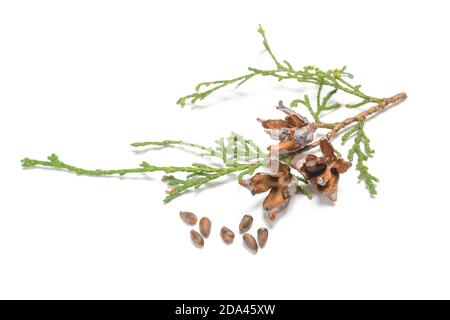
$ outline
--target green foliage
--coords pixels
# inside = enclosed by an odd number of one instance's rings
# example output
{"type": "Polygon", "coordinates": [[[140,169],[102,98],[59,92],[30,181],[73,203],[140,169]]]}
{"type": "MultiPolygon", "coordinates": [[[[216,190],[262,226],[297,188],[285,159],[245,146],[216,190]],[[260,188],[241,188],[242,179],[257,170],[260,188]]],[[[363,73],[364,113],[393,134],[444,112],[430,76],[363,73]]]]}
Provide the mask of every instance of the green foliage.
{"type": "MultiPolygon", "coordinates": [[[[139,142],[130,145],[134,147],[172,147],[176,146],[195,150],[199,156],[220,160],[219,164],[210,165],[195,163],[188,167],[168,166],[157,166],[144,162],[135,168],[104,170],[92,170],[76,167],[63,162],[54,153],[45,160],[23,159],[22,164],[23,168],[42,167],[47,167],[89,176],[124,175],[133,173],[162,172],[166,173],[163,179],[169,187],[164,203],[169,202],[179,195],[191,190],[195,190],[211,181],[230,175],[237,175],[240,180],[246,175],[251,175],[258,168],[264,165],[269,155],[256,145],[253,141],[233,132],[229,137],[217,140],[213,146],[205,146],[180,140],[171,140],[139,142]]],[[[317,90],[314,96],[305,95],[300,99],[296,99],[291,102],[291,107],[296,107],[300,104],[304,106],[317,124],[317,128],[325,128],[334,130],[336,124],[322,122],[321,118],[326,112],[343,107],[340,103],[331,102],[333,98],[339,91],[344,92],[357,98],[357,103],[344,105],[351,109],[361,107],[368,103],[379,103],[382,99],[370,96],[361,91],[361,85],[350,83],[354,76],[347,71],[345,67],[332,69],[325,71],[313,66],[305,66],[297,69],[288,61],[278,59],[273,52],[267,40],[265,31],[260,25],[257,31],[262,37],[262,44],[274,63],[274,67],[270,69],[261,69],[249,67],[247,73],[232,79],[203,82],[198,84],[193,93],[179,98],[177,103],[182,107],[189,103],[195,103],[204,99],[222,88],[232,85],[238,87],[256,76],[273,78],[279,81],[288,80],[293,80],[297,82],[316,85],[317,90]]],[[[354,143],[347,156],[351,162],[356,154],[357,158],[356,169],[360,172],[359,181],[364,181],[368,190],[373,197],[376,193],[376,184],[379,180],[370,174],[365,163],[374,152],[370,147],[369,140],[364,131],[364,121],[360,121],[357,126],[347,131],[341,138],[345,142],[354,136],[354,143]]],[[[312,197],[312,192],[298,185],[298,193],[305,194],[308,198],[312,197]]],[[[288,163],[291,156],[279,159],[288,163]]],[[[303,178],[298,177],[300,182],[307,183],[303,178]]],[[[335,148],[335,152],[339,158],[341,154],[335,148]]],[[[309,147],[318,145],[313,143],[309,147]]]]}
{"type": "Polygon", "coordinates": [[[302,194],[306,196],[307,198],[311,200],[313,196],[312,192],[301,186],[297,186],[297,192],[298,194],[302,194]]]}
{"type": "Polygon", "coordinates": [[[226,138],[222,138],[216,141],[214,147],[205,146],[197,144],[186,142],[179,140],[169,140],[142,142],[132,143],[131,146],[136,147],[156,146],[163,147],[169,147],[179,145],[186,147],[190,147],[199,151],[198,156],[207,157],[215,157],[221,160],[225,164],[230,164],[230,165],[242,163],[249,163],[266,159],[269,155],[255,144],[251,139],[247,139],[236,133],[232,133],[226,138]]]}
{"type": "MultiPolygon", "coordinates": [[[[313,195],[311,191],[310,191],[304,187],[300,185],[298,185],[297,188],[297,194],[301,194],[305,195],[308,199],[312,199],[313,195]]],[[[309,181],[300,176],[296,176],[298,175],[295,176],[298,181],[301,182],[306,185],[309,184],[309,181]]]]}
{"type": "Polygon", "coordinates": [[[252,164],[228,166],[220,168],[208,166],[203,164],[194,164],[191,166],[196,169],[193,171],[184,178],[177,178],[172,175],[167,175],[163,177],[162,181],[166,182],[169,187],[166,198],[164,199],[164,203],[168,203],[176,197],[189,190],[196,190],[208,182],[233,173],[239,173],[239,176],[254,172],[261,164],[252,164]]]}
{"type": "Polygon", "coordinates": [[[357,158],[356,168],[360,173],[358,177],[359,182],[364,181],[367,189],[372,197],[377,194],[376,188],[376,184],[379,180],[378,178],[369,173],[368,168],[365,163],[370,157],[372,157],[375,151],[370,147],[370,141],[366,134],[364,130],[364,122],[362,119],[358,124],[358,125],[346,132],[342,137],[342,141],[345,142],[349,140],[354,135],[354,144],[350,149],[348,153],[348,160],[353,161],[355,154],[357,158]]]}
{"type": "MultiPolygon", "coordinates": [[[[199,83],[195,88],[195,92],[189,95],[180,98],[177,102],[182,107],[188,103],[194,103],[207,97],[216,91],[229,85],[237,83],[237,87],[256,76],[269,77],[275,78],[279,81],[286,80],[294,80],[301,83],[308,83],[317,85],[317,90],[314,99],[307,95],[302,98],[293,100],[289,106],[296,107],[300,104],[304,106],[311,115],[315,122],[324,125],[321,121],[321,117],[325,111],[329,111],[341,108],[343,105],[339,103],[331,103],[332,98],[340,91],[344,92],[358,98],[358,103],[344,105],[347,108],[354,109],[365,105],[368,103],[379,103],[382,99],[371,96],[361,91],[361,85],[350,83],[354,76],[348,72],[346,66],[325,71],[315,66],[305,66],[295,70],[291,63],[285,60],[281,60],[276,57],[268,42],[265,31],[260,25],[257,31],[262,37],[262,43],[275,65],[275,69],[268,69],[264,70],[251,67],[248,68],[249,73],[232,79],[199,83]]],[[[378,179],[369,173],[365,161],[372,156],[373,151],[369,146],[369,140],[364,132],[362,122],[358,126],[348,131],[343,137],[344,142],[356,132],[355,143],[349,153],[349,158],[352,162],[355,153],[358,157],[356,168],[360,173],[359,180],[364,180],[369,191],[372,196],[376,194],[376,183],[378,179]]],[[[334,124],[328,124],[331,130],[334,124]]],[[[340,156],[339,151],[335,150],[336,154],[340,156]]]]}
{"type": "Polygon", "coordinates": [[[162,140],[164,141],[160,141],[142,142],[132,143],[131,146],[135,147],[154,146],[158,146],[163,147],[179,145],[199,149],[207,153],[212,154],[215,152],[212,148],[203,146],[198,144],[191,143],[185,142],[181,140],[162,140]]]}
{"type": "Polygon", "coordinates": [[[328,105],[330,98],[339,90],[355,96],[361,99],[358,103],[351,105],[347,105],[348,108],[356,108],[370,102],[379,102],[381,99],[370,96],[361,91],[361,85],[350,84],[349,79],[353,79],[353,75],[346,71],[346,67],[338,68],[325,71],[313,66],[306,66],[299,69],[294,69],[291,63],[285,60],[281,63],[279,59],[275,56],[267,40],[264,29],[260,25],[257,31],[260,33],[263,39],[263,45],[273,61],[275,65],[275,69],[262,70],[257,68],[249,67],[247,73],[241,76],[227,80],[222,80],[203,82],[197,85],[194,93],[182,97],[178,99],[177,103],[182,107],[189,103],[193,103],[202,100],[221,88],[234,84],[238,87],[255,76],[272,77],[279,81],[291,79],[301,83],[309,83],[318,85],[317,106],[315,112],[312,108],[307,96],[302,99],[294,100],[291,105],[295,107],[299,103],[305,105],[315,120],[318,122],[320,113],[326,110],[332,110],[341,107],[340,103],[328,105]],[[324,87],[327,87],[331,89],[322,100],[320,96],[324,87]]]}
{"type": "Polygon", "coordinates": [[[80,168],[66,163],[60,160],[58,156],[54,154],[50,155],[46,160],[37,160],[26,158],[21,161],[24,168],[41,167],[47,167],[72,172],[79,175],[95,176],[118,175],[122,176],[127,174],[134,173],[160,172],[178,174],[184,174],[184,177],[176,177],[172,175],[165,175],[163,179],[169,187],[168,194],[164,200],[165,204],[169,202],[179,195],[189,190],[194,190],[211,181],[232,174],[238,174],[239,180],[246,174],[252,174],[258,168],[264,164],[268,155],[261,150],[254,142],[233,132],[227,139],[221,139],[216,142],[216,148],[208,147],[179,140],[168,140],[152,142],[140,142],[131,144],[135,147],[154,146],[169,147],[167,146],[180,145],[190,147],[200,150],[202,156],[215,157],[222,160],[224,164],[217,166],[195,163],[188,167],[170,166],[158,166],[152,165],[146,162],[142,162],[139,167],[133,168],[105,170],[97,169],[93,170],[80,168]]]}

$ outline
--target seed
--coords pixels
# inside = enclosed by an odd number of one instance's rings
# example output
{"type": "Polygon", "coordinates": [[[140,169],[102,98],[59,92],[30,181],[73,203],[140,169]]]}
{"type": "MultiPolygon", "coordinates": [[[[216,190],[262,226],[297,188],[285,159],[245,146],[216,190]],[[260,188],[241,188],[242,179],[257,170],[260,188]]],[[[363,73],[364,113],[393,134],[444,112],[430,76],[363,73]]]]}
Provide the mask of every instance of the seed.
{"type": "Polygon", "coordinates": [[[202,235],[206,238],[208,238],[210,234],[211,230],[211,221],[209,218],[205,217],[204,217],[200,219],[199,224],[199,228],[202,235]]]}
{"type": "Polygon", "coordinates": [[[264,247],[268,239],[268,229],[266,228],[259,228],[257,231],[257,236],[258,242],[260,247],[264,247]]]}
{"type": "Polygon", "coordinates": [[[239,227],[240,233],[244,233],[248,231],[251,227],[253,222],[253,220],[252,216],[248,215],[244,215],[244,216],[241,221],[239,225],[239,227]]]}
{"type": "Polygon", "coordinates": [[[256,254],[258,250],[258,246],[256,240],[251,234],[247,233],[246,232],[243,236],[243,238],[244,242],[248,249],[249,249],[254,253],[256,254]]]}
{"type": "Polygon", "coordinates": [[[231,244],[234,240],[235,235],[234,234],[231,230],[224,226],[223,228],[222,226],[220,233],[222,240],[226,243],[231,244]]]}
{"type": "Polygon", "coordinates": [[[191,239],[193,243],[196,247],[201,248],[204,246],[204,240],[202,236],[197,231],[193,230],[191,230],[190,233],[191,239]]]}
{"type": "Polygon", "coordinates": [[[196,224],[197,220],[197,219],[196,215],[190,212],[182,211],[180,211],[180,217],[187,223],[191,225],[192,225],[196,224]]]}

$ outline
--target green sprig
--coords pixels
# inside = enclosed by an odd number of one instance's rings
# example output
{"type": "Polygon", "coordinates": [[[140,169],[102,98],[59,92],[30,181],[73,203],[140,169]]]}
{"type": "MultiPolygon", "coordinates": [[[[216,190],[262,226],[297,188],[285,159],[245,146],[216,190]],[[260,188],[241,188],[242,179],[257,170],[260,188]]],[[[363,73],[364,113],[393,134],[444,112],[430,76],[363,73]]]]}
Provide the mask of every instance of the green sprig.
{"type": "Polygon", "coordinates": [[[169,147],[178,145],[191,147],[200,151],[199,156],[220,158],[224,164],[247,163],[253,161],[259,161],[267,158],[269,155],[259,147],[250,139],[244,138],[243,136],[236,133],[231,133],[226,139],[222,138],[216,141],[216,146],[214,147],[205,146],[179,140],[173,140],[153,141],[132,143],[131,146],[136,147],[154,146],[169,147]]]}
{"type": "Polygon", "coordinates": [[[272,69],[264,70],[251,67],[247,68],[250,72],[238,77],[227,80],[218,80],[199,83],[195,88],[195,92],[178,99],[177,104],[182,107],[189,103],[194,103],[207,97],[216,91],[232,84],[237,84],[238,87],[255,76],[273,77],[280,81],[288,79],[303,83],[309,83],[318,85],[320,91],[325,87],[330,87],[331,90],[320,103],[320,97],[318,97],[317,110],[313,112],[311,106],[304,100],[298,100],[297,103],[303,103],[317,122],[320,112],[327,110],[338,109],[341,105],[336,104],[328,106],[327,103],[331,96],[339,90],[355,96],[362,99],[361,101],[352,105],[346,105],[350,108],[355,108],[370,102],[380,102],[381,99],[366,94],[361,91],[361,85],[357,85],[351,84],[348,80],[353,79],[353,75],[346,71],[346,66],[325,71],[313,66],[308,66],[295,70],[290,62],[283,60],[283,63],[275,56],[268,42],[265,32],[261,25],[257,30],[263,39],[263,46],[268,53],[275,64],[276,69],[272,69]]]}
{"type": "Polygon", "coordinates": [[[371,174],[368,169],[365,163],[370,157],[372,157],[375,151],[370,147],[370,141],[365,132],[364,127],[365,121],[361,120],[355,127],[351,129],[342,136],[342,141],[345,142],[349,140],[354,135],[354,144],[350,149],[348,153],[348,159],[353,162],[355,154],[357,157],[356,169],[359,171],[358,181],[364,181],[367,189],[372,197],[377,194],[376,185],[379,179],[371,174]]]}
{"type": "Polygon", "coordinates": [[[52,154],[45,160],[38,160],[26,158],[21,161],[24,168],[45,167],[71,172],[79,175],[94,176],[123,175],[134,173],[161,172],[168,174],[184,174],[186,177],[176,177],[172,175],[165,175],[163,179],[169,187],[168,193],[163,202],[167,203],[189,190],[195,190],[213,180],[232,174],[238,174],[238,179],[242,179],[244,175],[253,173],[256,169],[265,164],[265,161],[268,155],[262,152],[260,148],[252,141],[241,136],[233,132],[226,140],[227,144],[224,143],[225,139],[220,139],[217,148],[208,147],[179,140],[170,140],[142,142],[133,143],[132,146],[136,147],[155,146],[166,147],[176,145],[192,147],[203,151],[205,156],[218,157],[223,160],[223,165],[219,166],[212,166],[204,164],[194,163],[190,166],[185,167],[177,166],[158,166],[152,165],[144,161],[139,166],[134,168],[104,170],[102,169],[86,169],[74,166],[61,161],[56,154],[52,154]],[[246,156],[243,162],[241,156],[246,156]]]}
{"type": "Polygon", "coordinates": [[[132,143],[131,146],[135,147],[156,146],[163,147],[179,145],[183,146],[192,147],[208,153],[212,155],[214,154],[214,149],[197,144],[181,141],[183,140],[165,140],[161,141],[154,141],[142,142],[132,143]]]}

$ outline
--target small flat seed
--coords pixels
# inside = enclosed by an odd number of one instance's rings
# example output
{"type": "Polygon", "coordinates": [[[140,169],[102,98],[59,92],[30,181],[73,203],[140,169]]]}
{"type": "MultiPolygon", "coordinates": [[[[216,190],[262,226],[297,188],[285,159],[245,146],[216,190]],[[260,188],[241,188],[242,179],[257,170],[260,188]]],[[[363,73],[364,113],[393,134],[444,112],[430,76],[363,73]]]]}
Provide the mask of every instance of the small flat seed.
{"type": "Polygon", "coordinates": [[[197,220],[197,218],[195,214],[190,212],[182,211],[180,213],[180,218],[181,216],[182,220],[191,225],[192,225],[196,224],[197,220]]]}
{"type": "Polygon", "coordinates": [[[204,240],[202,236],[197,231],[193,230],[191,230],[190,233],[191,239],[193,243],[196,247],[201,248],[204,246],[204,240]]]}
{"type": "Polygon", "coordinates": [[[264,247],[267,242],[268,238],[268,229],[266,228],[259,228],[257,231],[257,236],[258,242],[260,247],[264,247]]]}
{"type": "Polygon", "coordinates": [[[223,241],[228,244],[231,244],[234,240],[235,235],[234,234],[231,230],[224,226],[225,227],[222,227],[220,231],[220,235],[223,241]]]}
{"type": "Polygon", "coordinates": [[[250,230],[251,226],[252,226],[253,220],[252,216],[248,215],[244,215],[244,216],[241,221],[239,225],[239,229],[240,233],[244,233],[250,230]]]}
{"type": "Polygon", "coordinates": [[[211,232],[211,226],[212,224],[210,219],[206,217],[204,217],[200,219],[199,224],[199,228],[202,235],[206,238],[208,238],[211,232]]]}
{"type": "Polygon", "coordinates": [[[251,234],[247,233],[246,232],[243,236],[244,244],[245,242],[246,247],[254,253],[256,254],[258,250],[258,246],[256,240],[251,234]]]}

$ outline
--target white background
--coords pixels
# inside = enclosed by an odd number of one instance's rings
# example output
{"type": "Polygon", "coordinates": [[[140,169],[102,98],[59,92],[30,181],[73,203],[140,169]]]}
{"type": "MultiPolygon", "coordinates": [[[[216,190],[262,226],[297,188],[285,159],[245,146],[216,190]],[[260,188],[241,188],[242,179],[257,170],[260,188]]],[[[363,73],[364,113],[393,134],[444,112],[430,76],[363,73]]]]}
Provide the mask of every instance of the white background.
{"type": "MultiPolygon", "coordinates": [[[[450,219],[447,207],[447,177],[449,104],[447,94],[449,84],[448,9],[445,1],[291,1],[108,1],[2,1],[0,5],[0,135],[1,146],[0,209],[0,298],[310,298],[450,298],[450,219]],[[166,206],[162,204],[165,187],[159,173],[118,178],[92,178],[48,170],[21,170],[20,159],[26,156],[41,159],[54,152],[69,163],[94,169],[133,167],[143,160],[160,165],[187,165],[200,159],[176,149],[134,153],[128,143],[144,140],[180,139],[206,144],[235,131],[252,138],[264,147],[272,142],[254,118],[277,118],[282,116],[273,108],[280,98],[287,102],[304,95],[297,85],[256,78],[237,90],[225,89],[195,107],[180,108],[174,103],[179,96],[190,93],[197,82],[234,77],[243,74],[248,66],[271,68],[273,63],[262,50],[261,39],[256,30],[259,22],[264,26],[275,54],[297,66],[316,65],[325,69],[346,65],[369,94],[386,97],[406,90],[410,99],[369,121],[366,128],[377,154],[368,165],[380,179],[377,199],[371,199],[362,184],[357,184],[355,168],[341,177],[338,202],[333,206],[321,196],[310,201],[299,195],[271,229],[267,247],[254,256],[244,249],[239,236],[231,247],[223,245],[217,233],[223,224],[235,230],[243,213],[251,213],[255,217],[254,229],[267,223],[260,208],[264,195],[253,197],[232,179],[182,196],[166,206]],[[201,251],[190,244],[189,227],[180,221],[178,210],[189,210],[213,220],[213,233],[201,251]]],[[[325,119],[333,122],[349,114],[336,112],[325,119]]]]}

